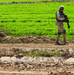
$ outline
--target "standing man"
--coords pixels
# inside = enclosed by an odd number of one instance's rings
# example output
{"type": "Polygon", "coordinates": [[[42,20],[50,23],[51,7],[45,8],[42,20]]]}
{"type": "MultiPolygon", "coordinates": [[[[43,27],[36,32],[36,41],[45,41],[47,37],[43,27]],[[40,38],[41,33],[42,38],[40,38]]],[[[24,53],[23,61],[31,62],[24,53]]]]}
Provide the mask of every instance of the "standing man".
{"type": "Polygon", "coordinates": [[[68,28],[70,28],[69,24],[69,20],[67,19],[67,15],[64,14],[63,9],[64,11],[64,6],[61,5],[58,12],[56,14],[56,24],[58,28],[57,40],[56,43],[59,44],[60,44],[59,41],[60,36],[63,31],[63,36],[64,44],[66,44],[66,31],[63,26],[63,22],[67,22],[68,24],[68,28]]]}

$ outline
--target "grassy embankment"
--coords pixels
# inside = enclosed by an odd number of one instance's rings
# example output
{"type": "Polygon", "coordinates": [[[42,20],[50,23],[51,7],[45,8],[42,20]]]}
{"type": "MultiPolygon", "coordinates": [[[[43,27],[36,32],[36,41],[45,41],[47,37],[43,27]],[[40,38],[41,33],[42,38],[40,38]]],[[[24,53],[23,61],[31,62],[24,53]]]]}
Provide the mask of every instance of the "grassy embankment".
{"type": "MultiPolygon", "coordinates": [[[[67,35],[66,37],[67,39],[74,38],[74,24],[73,26],[74,20],[74,9],[73,11],[74,3],[72,2],[66,2],[62,3],[61,1],[61,3],[55,2],[57,3],[52,2],[54,3],[43,3],[27,4],[18,4],[4,5],[0,5],[0,30],[2,30],[7,34],[13,36],[19,36],[17,37],[26,36],[44,36],[52,38],[52,37],[56,37],[58,29],[56,25],[55,24],[56,17],[55,16],[56,11],[60,10],[59,9],[59,6],[62,5],[66,6],[65,7],[65,10],[64,11],[67,16],[68,14],[69,21],[70,19],[70,25],[71,27],[70,32],[67,27],[67,23],[64,23],[64,26],[66,30],[67,35]]],[[[62,39],[62,34],[61,37],[62,39]]]]}

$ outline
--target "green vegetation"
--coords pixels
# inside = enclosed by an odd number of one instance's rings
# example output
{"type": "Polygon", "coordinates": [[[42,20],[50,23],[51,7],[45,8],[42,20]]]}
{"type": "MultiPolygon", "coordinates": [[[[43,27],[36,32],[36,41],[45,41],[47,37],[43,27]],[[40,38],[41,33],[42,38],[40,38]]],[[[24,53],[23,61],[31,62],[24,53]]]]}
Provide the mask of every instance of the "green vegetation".
{"type": "Polygon", "coordinates": [[[30,51],[32,52],[23,53],[24,56],[32,56],[30,55],[35,56],[36,56],[42,53],[43,54],[45,53],[41,51],[33,52],[35,51],[30,51]]]}
{"type": "Polygon", "coordinates": [[[66,54],[67,53],[70,51],[66,50],[66,54]]]}
{"type": "Polygon", "coordinates": [[[37,44],[39,43],[43,43],[42,42],[41,40],[37,40],[33,42],[37,44]]]}
{"type": "MultiPolygon", "coordinates": [[[[55,2],[57,3],[52,2],[54,3],[43,3],[27,4],[18,4],[4,5],[0,5],[0,30],[3,30],[7,35],[19,37],[26,36],[44,36],[52,38],[53,37],[55,38],[57,34],[58,30],[57,26],[55,24],[56,17],[55,16],[56,11],[60,10],[59,9],[59,6],[62,5],[66,6],[65,7],[65,10],[64,11],[67,16],[68,14],[69,21],[70,19],[70,25],[71,27],[70,32],[67,27],[67,23],[64,23],[64,26],[66,30],[67,35],[66,37],[67,39],[74,38],[74,15],[73,17],[74,13],[74,9],[73,11],[74,3],[72,2],[66,2],[62,3],[61,1],[61,3],[55,2]]],[[[8,0],[6,1],[10,2],[8,0]]],[[[62,39],[62,34],[61,37],[62,39]]]]}
{"type": "Polygon", "coordinates": [[[29,55],[29,53],[23,53],[24,56],[29,55]]]}
{"type": "Polygon", "coordinates": [[[38,56],[39,55],[44,56],[50,54],[48,55],[52,54],[50,55],[54,55],[58,54],[59,51],[53,52],[51,52],[47,53],[49,52],[38,51],[34,52],[36,51],[30,51],[32,52],[23,53],[24,56],[38,56]]]}
{"type": "Polygon", "coordinates": [[[31,55],[36,56],[40,54],[41,52],[42,51],[35,52],[33,51],[32,50],[31,55]]]}
{"type": "Polygon", "coordinates": [[[57,52],[49,52],[50,54],[55,55],[60,51],[55,51],[57,52]]]}

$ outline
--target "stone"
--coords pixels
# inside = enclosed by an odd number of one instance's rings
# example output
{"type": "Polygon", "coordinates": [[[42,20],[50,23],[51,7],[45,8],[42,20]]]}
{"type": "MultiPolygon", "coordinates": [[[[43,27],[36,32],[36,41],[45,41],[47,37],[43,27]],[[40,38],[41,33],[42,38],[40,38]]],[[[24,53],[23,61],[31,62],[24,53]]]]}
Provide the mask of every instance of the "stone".
{"type": "Polygon", "coordinates": [[[23,57],[24,55],[20,53],[21,54],[17,54],[16,57],[23,57]]]}
{"type": "Polygon", "coordinates": [[[4,40],[9,41],[13,38],[11,36],[7,36],[3,38],[2,41],[6,41],[4,40]]]}
{"type": "Polygon", "coordinates": [[[6,36],[3,31],[0,31],[0,37],[6,37],[6,36]]]}
{"type": "Polygon", "coordinates": [[[4,61],[9,62],[11,62],[10,57],[1,57],[1,61],[4,62],[4,61]]]}
{"type": "Polygon", "coordinates": [[[73,54],[74,50],[73,51],[71,47],[69,50],[70,55],[71,54],[73,54]]]}
{"type": "Polygon", "coordinates": [[[16,62],[16,57],[11,57],[11,61],[14,62],[16,62]]]}
{"type": "Polygon", "coordinates": [[[74,58],[70,58],[65,61],[69,63],[74,63],[74,58]]]}
{"type": "Polygon", "coordinates": [[[15,39],[10,42],[17,43],[21,43],[22,41],[18,38],[15,39]]]}

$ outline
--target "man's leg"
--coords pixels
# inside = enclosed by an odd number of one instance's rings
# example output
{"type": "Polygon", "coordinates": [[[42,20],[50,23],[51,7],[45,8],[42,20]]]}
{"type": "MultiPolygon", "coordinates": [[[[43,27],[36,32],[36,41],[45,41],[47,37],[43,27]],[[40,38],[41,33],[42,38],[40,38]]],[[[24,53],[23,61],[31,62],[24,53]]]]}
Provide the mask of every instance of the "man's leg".
{"type": "Polygon", "coordinates": [[[56,43],[59,44],[59,40],[61,33],[62,32],[58,32],[57,37],[56,43]]]}
{"type": "Polygon", "coordinates": [[[59,25],[61,26],[58,26],[60,32],[63,32],[63,36],[64,44],[66,44],[66,31],[63,26],[64,25],[59,25]]]}
{"type": "Polygon", "coordinates": [[[58,31],[56,43],[59,44],[59,41],[61,33],[61,25],[57,25],[58,27],[58,31]]]}
{"type": "Polygon", "coordinates": [[[66,44],[66,30],[63,31],[63,36],[64,44],[66,44]]]}

